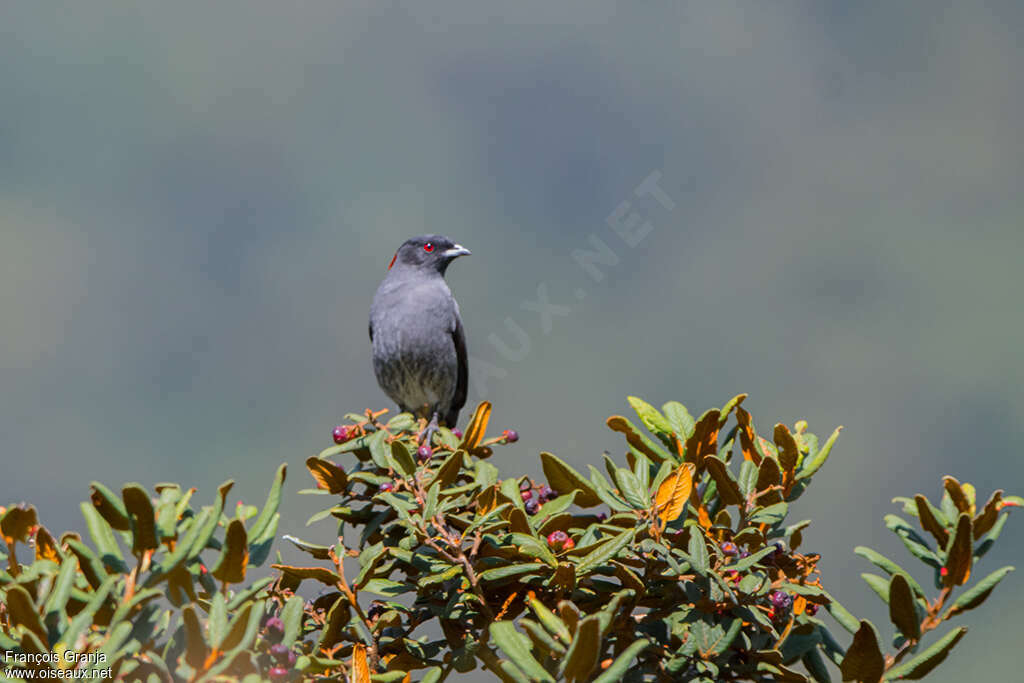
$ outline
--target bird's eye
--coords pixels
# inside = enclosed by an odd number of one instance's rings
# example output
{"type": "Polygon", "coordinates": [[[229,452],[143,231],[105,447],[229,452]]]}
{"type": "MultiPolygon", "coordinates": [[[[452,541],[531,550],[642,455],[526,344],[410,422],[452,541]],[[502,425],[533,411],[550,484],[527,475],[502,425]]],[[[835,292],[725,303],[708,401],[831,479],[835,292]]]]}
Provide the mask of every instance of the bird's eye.
{"type": "Polygon", "coordinates": [[[423,247],[424,251],[429,252],[427,253],[434,251],[434,247],[435,248],[433,244],[428,242],[423,247]]]}

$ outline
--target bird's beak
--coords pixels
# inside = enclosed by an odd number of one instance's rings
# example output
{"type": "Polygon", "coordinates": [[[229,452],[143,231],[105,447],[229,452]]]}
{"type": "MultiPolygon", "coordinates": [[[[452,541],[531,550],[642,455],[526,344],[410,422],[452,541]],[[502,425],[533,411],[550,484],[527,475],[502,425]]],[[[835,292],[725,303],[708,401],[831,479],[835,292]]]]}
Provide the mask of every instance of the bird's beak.
{"type": "Polygon", "coordinates": [[[462,246],[456,243],[453,247],[445,251],[444,255],[449,258],[455,258],[461,256],[467,255],[471,255],[471,251],[462,246]]]}

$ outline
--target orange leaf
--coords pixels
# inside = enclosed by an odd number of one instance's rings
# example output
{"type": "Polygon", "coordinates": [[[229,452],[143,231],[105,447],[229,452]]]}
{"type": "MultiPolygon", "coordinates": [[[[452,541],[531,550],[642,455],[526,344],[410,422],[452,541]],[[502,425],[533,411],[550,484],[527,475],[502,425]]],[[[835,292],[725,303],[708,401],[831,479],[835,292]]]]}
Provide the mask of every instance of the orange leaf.
{"type": "Polygon", "coordinates": [[[329,493],[336,494],[344,492],[347,487],[347,475],[341,467],[328,460],[322,459],[316,456],[312,456],[306,460],[306,465],[314,479],[316,480],[320,488],[328,490],[329,493]]]}
{"type": "Polygon", "coordinates": [[[655,496],[655,509],[663,524],[673,521],[681,515],[692,490],[692,478],[694,467],[691,463],[684,463],[665,479],[659,487],[655,496]]]}
{"type": "Polygon", "coordinates": [[[459,447],[470,452],[476,449],[483,439],[489,420],[492,408],[491,403],[487,401],[483,401],[477,407],[466,429],[464,437],[459,447]]]}
{"type": "Polygon", "coordinates": [[[351,660],[349,679],[354,683],[371,683],[371,676],[366,651],[366,646],[361,643],[354,644],[351,660]]]}
{"type": "Polygon", "coordinates": [[[756,446],[755,441],[757,437],[752,423],[750,414],[744,408],[736,407],[736,414],[738,425],[742,452],[745,459],[753,461],[755,465],[760,465],[762,457],[756,446]]]}

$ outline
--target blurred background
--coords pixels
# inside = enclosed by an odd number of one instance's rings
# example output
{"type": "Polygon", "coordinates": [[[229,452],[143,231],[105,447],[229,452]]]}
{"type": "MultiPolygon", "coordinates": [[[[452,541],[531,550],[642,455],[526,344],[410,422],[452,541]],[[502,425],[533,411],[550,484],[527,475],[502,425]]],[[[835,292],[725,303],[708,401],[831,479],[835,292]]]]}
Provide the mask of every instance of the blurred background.
{"type": "MultiPolygon", "coordinates": [[[[5,3],[0,11],[0,449],[0,503],[33,502],[52,531],[83,527],[78,507],[93,479],[107,483],[181,481],[205,504],[225,478],[239,481],[233,496],[260,503],[279,462],[291,465],[281,530],[326,543],[331,525],[302,526],[318,502],[294,494],[311,483],[301,461],[330,444],[330,430],[344,412],[392,406],[374,383],[367,334],[368,303],[396,247],[409,235],[441,231],[474,251],[451,267],[448,279],[461,305],[472,357],[470,402],[494,401],[493,429],[517,428],[522,440],[497,452],[504,475],[540,474],[538,451],[549,450],[583,469],[606,449],[621,459],[624,442],[604,426],[605,416],[627,412],[626,395],[684,402],[695,415],[743,391],[761,432],[805,418],[822,438],[846,425],[830,461],[791,518],[814,518],[803,547],[822,553],[824,579],[853,612],[888,623],[879,601],[858,576],[873,568],[851,550],[865,543],[917,568],[881,522],[893,496],[923,492],[937,500],[943,473],[973,483],[985,500],[994,487],[1024,494],[1022,333],[1024,48],[1017,33],[1024,7],[1016,2],[623,3],[605,2],[443,2],[84,4],[5,3]],[[604,254],[589,266],[579,251],[604,254]]],[[[1008,576],[990,603],[960,620],[972,630],[933,680],[1017,680],[1024,574],[1008,576]]],[[[977,572],[1024,561],[1024,517],[1017,515],[977,572]]]]}

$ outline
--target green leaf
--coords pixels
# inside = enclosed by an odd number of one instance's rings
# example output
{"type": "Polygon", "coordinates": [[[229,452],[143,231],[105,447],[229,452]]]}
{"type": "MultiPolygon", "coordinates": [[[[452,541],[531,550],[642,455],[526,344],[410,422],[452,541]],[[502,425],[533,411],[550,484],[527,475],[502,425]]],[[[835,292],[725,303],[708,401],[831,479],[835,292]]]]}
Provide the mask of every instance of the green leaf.
{"type": "Polygon", "coordinates": [[[535,562],[529,563],[521,563],[504,565],[488,569],[479,573],[479,578],[483,581],[494,582],[511,577],[526,574],[539,572],[543,570],[543,565],[535,562]]]}
{"type": "Polygon", "coordinates": [[[597,494],[604,503],[612,510],[618,512],[626,512],[632,510],[616,493],[612,491],[612,486],[604,476],[592,465],[588,465],[591,475],[591,481],[597,494]]]}
{"type": "Polygon", "coordinates": [[[117,573],[127,574],[129,570],[125,564],[123,556],[112,529],[92,504],[82,502],[80,507],[91,537],[103,563],[117,573]]]}
{"type": "Polygon", "coordinates": [[[528,637],[518,632],[512,623],[507,621],[499,621],[491,624],[489,628],[492,639],[510,659],[532,679],[550,683],[554,683],[554,679],[531,654],[531,643],[528,637]]]}
{"type": "Polygon", "coordinates": [[[547,546],[547,544],[533,536],[521,533],[510,533],[509,540],[517,549],[520,553],[530,557],[540,559],[552,567],[557,567],[557,559],[547,546]]]}
{"type": "Polygon", "coordinates": [[[228,602],[228,607],[229,611],[234,611],[249,601],[252,600],[278,577],[273,576],[268,576],[258,580],[232,596],[228,602]]]}
{"type": "Polygon", "coordinates": [[[389,457],[390,451],[386,442],[387,432],[380,430],[371,434],[368,440],[368,445],[372,461],[379,469],[388,470],[392,469],[391,461],[389,457]]]}
{"type": "Polygon", "coordinates": [[[577,576],[581,576],[606,563],[617,556],[628,546],[632,543],[636,530],[630,529],[620,533],[608,542],[601,545],[580,559],[576,566],[577,576]]]}
{"type": "Polygon", "coordinates": [[[408,591],[413,588],[413,584],[402,583],[388,579],[380,578],[374,578],[367,581],[362,591],[387,596],[396,596],[408,591]]]}
{"type": "Polygon", "coordinates": [[[63,615],[73,586],[77,569],[77,558],[68,556],[62,561],[59,571],[43,607],[43,613],[48,623],[63,619],[63,615]]]}
{"type": "Polygon", "coordinates": [[[828,599],[830,603],[825,606],[826,611],[844,628],[852,634],[856,633],[859,628],[859,621],[847,609],[826,591],[822,591],[828,599]]]}
{"type": "Polygon", "coordinates": [[[601,500],[594,489],[590,482],[585,479],[575,470],[562,460],[550,453],[542,452],[540,456],[544,473],[550,486],[561,494],[566,494],[578,489],[580,493],[576,499],[576,504],[582,507],[592,507],[600,504],[601,500]]]}
{"type": "Polygon", "coordinates": [[[408,476],[414,475],[416,468],[416,463],[405,444],[401,441],[397,439],[391,442],[391,455],[394,461],[398,465],[398,469],[408,476]]]}
{"type": "Polygon", "coordinates": [[[440,487],[440,483],[434,483],[429,488],[426,501],[424,507],[423,517],[428,520],[433,518],[437,511],[440,487]]]}
{"type": "Polygon", "coordinates": [[[555,657],[559,659],[565,655],[566,649],[564,645],[556,640],[553,636],[538,623],[528,618],[523,618],[518,621],[519,626],[526,630],[527,634],[533,642],[534,650],[538,650],[542,657],[547,656],[555,657]]]}
{"type": "Polygon", "coordinates": [[[176,545],[174,551],[164,556],[160,563],[147,578],[144,585],[148,587],[154,585],[167,576],[171,571],[184,562],[191,550],[196,544],[200,533],[204,531],[207,521],[213,514],[211,508],[206,507],[195,516],[184,537],[176,545]]]}
{"type": "Polygon", "coordinates": [[[563,674],[568,682],[585,681],[597,665],[601,651],[600,618],[596,615],[590,615],[582,620],[578,625],[572,641],[564,660],[563,674]]]}
{"type": "Polygon", "coordinates": [[[476,482],[481,491],[497,483],[498,478],[500,474],[499,470],[493,465],[482,460],[478,460],[475,465],[476,478],[476,482]]]}
{"type": "Polygon", "coordinates": [[[657,437],[669,448],[673,448],[673,436],[674,429],[671,423],[653,406],[639,398],[631,396],[626,398],[646,428],[657,437]]]}
{"type": "Polygon", "coordinates": [[[475,517],[471,524],[467,527],[463,533],[463,537],[468,537],[478,529],[500,518],[512,505],[511,503],[503,503],[486,514],[475,517]]]}
{"type": "Polygon", "coordinates": [[[662,411],[666,418],[672,426],[674,432],[684,440],[690,437],[693,433],[695,425],[695,421],[684,405],[675,401],[668,401],[662,407],[662,411]]]}
{"type": "Polygon", "coordinates": [[[220,649],[229,652],[250,647],[257,636],[262,615],[262,610],[257,608],[256,604],[249,602],[234,617],[231,621],[224,639],[220,645],[220,649]]]}
{"type": "Polygon", "coordinates": [[[703,533],[698,527],[691,527],[688,545],[688,550],[689,560],[693,569],[701,575],[705,575],[708,571],[710,567],[710,560],[703,533]]]}
{"type": "Polygon", "coordinates": [[[1008,513],[1003,512],[990,530],[976,547],[974,557],[976,561],[985,555],[994,544],[1001,532],[1008,518],[1008,513]]]}
{"type": "Polygon", "coordinates": [[[650,507],[651,503],[647,489],[641,484],[633,472],[624,468],[619,468],[616,472],[616,479],[622,494],[627,502],[637,509],[644,510],[650,507]]]}
{"type": "Polygon", "coordinates": [[[888,528],[898,535],[909,552],[934,568],[939,569],[942,565],[940,560],[927,544],[905,520],[893,514],[889,514],[884,517],[885,524],[888,528]]]}
{"type": "Polygon", "coordinates": [[[572,640],[572,636],[565,622],[534,597],[529,597],[529,604],[541,623],[549,632],[560,640],[562,645],[568,645],[572,640]]]}
{"type": "Polygon", "coordinates": [[[156,522],[158,537],[161,542],[176,540],[177,536],[177,523],[178,519],[177,504],[182,498],[180,487],[173,485],[161,486],[156,487],[159,497],[156,514],[156,522]]]}
{"type": "Polygon", "coordinates": [[[643,638],[640,638],[629,645],[613,662],[602,674],[594,679],[593,683],[617,683],[624,680],[626,672],[630,670],[633,660],[645,649],[649,646],[649,641],[643,638]]]}
{"type": "Polygon", "coordinates": [[[796,476],[796,480],[806,479],[812,476],[822,467],[829,456],[830,452],[840,433],[843,428],[841,425],[832,434],[819,451],[812,456],[804,459],[800,472],[796,476]]]}
{"type": "Polygon", "coordinates": [[[1005,566],[993,572],[976,583],[956,599],[943,618],[948,619],[956,615],[977,607],[988,598],[994,588],[1006,575],[1014,570],[1014,566],[1005,566]]]}
{"type": "Polygon", "coordinates": [[[284,626],[284,635],[281,642],[289,648],[294,644],[302,632],[302,626],[304,600],[301,595],[293,595],[285,604],[281,611],[280,617],[284,626]]]}
{"type": "Polygon", "coordinates": [[[106,577],[102,584],[94,590],[84,608],[76,614],[61,635],[58,643],[54,645],[54,650],[72,648],[78,639],[79,635],[92,625],[93,619],[99,609],[104,605],[117,581],[117,576],[111,575],[106,577]]]}
{"type": "Polygon", "coordinates": [[[248,534],[252,538],[254,543],[261,543],[265,541],[264,535],[269,532],[272,537],[276,531],[277,521],[276,515],[280,504],[282,488],[286,478],[287,470],[286,464],[281,464],[276,473],[274,481],[270,489],[264,506],[248,534]]]}
{"type": "Polygon", "coordinates": [[[774,545],[770,545],[734,563],[723,568],[723,571],[731,571],[743,572],[756,564],[766,557],[774,553],[776,549],[774,545]]]}
{"type": "Polygon", "coordinates": [[[821,654],[818,649],[812,648],[803,655],[802,662],[815,683],[831,683],[831,678],[827,667],[821,654]]]}
{"type": "Polygon", "coordinates": [[[209,509],[212,511],[197,534],[194,542],[191,546],[187,554],[188,558],[191,559],[198,557],[203,549],[205,549],[217,528],[219,524],[221,515],[224,509],[226,498],[234,483],[231,479],[221,485],[218,489],[218,498],[212,508],[204,508],[204,510],[209,509]]]}
{"type": "Polygon", "coordinates": [[[951,650],[967,632],[966,627],[960,627],[948,633],[932,645],[910,660],[890,670],[887,674],[887,680],[905,679],[916,680],[923,678],[942,662],[948,655],[951,650]]]}
{"type": "Polygon", "coordinates": [[[757,510],[749,517],[749,521],[753,523],[764,523],[770,526],[774,526],[782,522],[785,518],[788,512],[788,504],[785,502],[780,502],[757,510]]]}
{"type": "Polygon", "coordinates": [[[420,683],[439,683],[442,679],[442,675],[443,671],[441,667],[435,666],[428,669],[422,679],[420,679],[420,683]]]}
{"type": "Polygon", "coordinates": [[[748,496],[754,491],[759,473],[758,465],[755,465],[753,461],[749,460],[744,460],[741,465],[739,475],[737,478],[737,482],[744,497],[748,496]]]}
{"type": "Polygon", "coordinates": [[[227,631],[227,609],[225,596],[221,593],[217,593],[211,600],[207,627],[208,631],[208,642],[212,648],[218,648],[227,631]]]}
{"type": "Polygon", "coordinates": [[[868,573],[862,573],[861,576],[869,586],[879,597],[884,603],[889,604],[889,582],[877,575],[868,573]]]}
{"type": "Polygon", "coordinates": [[[890,575],[900,574],[905,578],[916,596],[924,601],[928,599],[923,589],[915,579],[908,572],[891,560],[870,548],[863,546],[858,546],[853,549],[855,553],[866,559],[890,575]]]}

